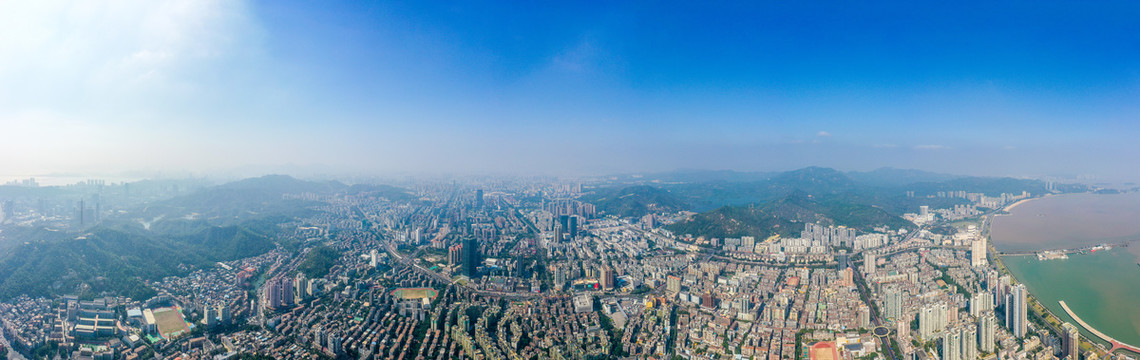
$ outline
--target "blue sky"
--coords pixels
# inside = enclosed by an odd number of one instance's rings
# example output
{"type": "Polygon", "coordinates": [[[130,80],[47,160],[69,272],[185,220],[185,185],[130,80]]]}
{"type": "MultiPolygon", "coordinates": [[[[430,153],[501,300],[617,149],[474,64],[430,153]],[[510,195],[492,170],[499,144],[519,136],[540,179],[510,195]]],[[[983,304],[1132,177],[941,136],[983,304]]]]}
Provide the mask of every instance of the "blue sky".
{"type": "Polygon", "coordinates": [[[208,172],[245,167],[266,168],[289,164],[360,173],[440,172],[579,174],[656,171],[684,168],[779,170],[818,164],[852,171],[890,166],[979,175],[1029,175],[1091,174],[1114,178],[1139,176],[1140,86],[1140,7],[1126,2],[1003,2],[810,4],[801,2],[671,3],[337,2],[163,0],[130,2],[42,2],[0,5],[0,20],[13,24],[1,33],[0,69],[0,125],[11,130],[0,136],[0,152],[22,154],[0,161],[12,173],[147,170],[208,172]]]}

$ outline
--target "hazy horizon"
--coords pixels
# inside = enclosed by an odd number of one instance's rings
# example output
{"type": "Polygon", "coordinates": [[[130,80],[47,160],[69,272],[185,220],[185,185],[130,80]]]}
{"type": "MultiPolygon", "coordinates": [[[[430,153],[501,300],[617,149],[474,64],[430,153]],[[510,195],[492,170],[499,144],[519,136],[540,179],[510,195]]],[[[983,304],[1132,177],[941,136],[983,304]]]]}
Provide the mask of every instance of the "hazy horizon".
{"type": "Polygon", "coordinates": [[[0,177],[58,174],[169,174],[246,176],[293,171],[340,176],[388,176],[403,174],[533,174],[574,176],[660,172],[682,169],[781,171],[813,166],[860,171],[889,167],[963,175],[1037,177],[1078,175],[1118,181],[1140,179],[1140,145],[1140,22],[1140,6],[1126,2],[1071,5],[1047,3],[1024,6],[978,2],[944,4],[830,5],[771,3],[740,5],[579,4],[425,3],[328,3],[170,0],[166,1],[0,2],[0,146],[0,177]]]}

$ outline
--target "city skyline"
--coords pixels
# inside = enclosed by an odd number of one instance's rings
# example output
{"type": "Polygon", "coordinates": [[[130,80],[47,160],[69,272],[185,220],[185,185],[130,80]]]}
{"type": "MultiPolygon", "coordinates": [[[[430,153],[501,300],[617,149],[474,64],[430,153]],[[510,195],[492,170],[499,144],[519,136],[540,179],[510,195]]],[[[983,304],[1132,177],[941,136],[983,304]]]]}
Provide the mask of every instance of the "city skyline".
{"type": "Polygon", "coordinates": [[[5,129],[0,150],[9,155],[0,164],[10,175],[139,171],[209,173],[290,165],[342,173],[384,174],[393,172],[595,174],[665,171],[682,168],[774,171],[814,165],[861,171],[886,166],[971,175],[1026,176],[1090,174],[1109,179],[1134,179],[1140,172],[1134,162],[1140,79],[1136,4],[1118,2],[1084,6],[1051,3],[1026,6],[981,3],[825,6],[766,3],[743,5],[568,4],[551,7],[486,2],[462,4],[219,2],[70,3],[46,2],[1,4],[8,31],[0,38],[0,120],[5,129]]]}

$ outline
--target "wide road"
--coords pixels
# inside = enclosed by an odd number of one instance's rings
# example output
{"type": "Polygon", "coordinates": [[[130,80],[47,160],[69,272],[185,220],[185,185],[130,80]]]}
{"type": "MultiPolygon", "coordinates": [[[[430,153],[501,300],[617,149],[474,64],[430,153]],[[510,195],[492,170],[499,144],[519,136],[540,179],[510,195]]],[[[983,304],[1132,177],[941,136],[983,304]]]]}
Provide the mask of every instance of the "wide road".
{"type": "MultiPolygon", "coordinates": [[[[873,303],[864,279],[860,271],[853,271],[856,278],[855,282],[862,298],[866,302],[870,308],[872,321],[876,327],[883,326],[884,322],[880,314],[875,306],[872,306],[873,303]]],[[[875,338],[879,340],[881,348],[884,349],[885,354],[891,359],[900,359],[896,351],[889,340],[889,337],[883,338],[876,336],[875,338]]]]}

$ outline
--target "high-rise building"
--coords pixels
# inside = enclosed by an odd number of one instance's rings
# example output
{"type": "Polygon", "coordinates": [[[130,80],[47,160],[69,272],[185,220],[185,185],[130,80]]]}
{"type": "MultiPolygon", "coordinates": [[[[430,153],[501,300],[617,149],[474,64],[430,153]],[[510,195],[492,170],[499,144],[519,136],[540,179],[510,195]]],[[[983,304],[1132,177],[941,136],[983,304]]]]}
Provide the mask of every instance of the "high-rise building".
{"type": "Polygon", "coordinates": [[[1008,275],[1002,275],[997,278],[995,283],[992,286],[992,291],[994,292],[995,302],[995,306],[1004,306],[1009,292],[1009,288],[1012,283],[1011,277],[1008,275]]]}
{"type": "Polygon", "coordinates": [[[484,207],[484,193],[482,189],[477,189],[476,192],[474,202],[475,208],[479,209],[484,207]]]}
{"type": "Polygon", "coordinates": [[[962,349],[962,339],[960,331],[957,329],[952,329],[943,333],[942,354],[941,360],[963,360],[961,351],[962,349]]]}
{"type": "Polygon", "coordinates": [[[980,350],[989,353],[993,353],[995,346],[995,339],[997,328],[997,321],[996,317],[993,313],[989,313],[982,316],[979,320],[978,330],[979,328],[978,344],[980,350]]]}
{"type": "Polygon", "coordinates": [[[371,251],[370,249],[370,266],[374,268],[377,267],[378,263],[378,252],[376,249],[372,249],[371,251]]]}
{"type": "Polygon", "coordinates": [[[874,254],[870,252],[864,252],[864,272],[869,275],[874,273],[876,264],[876,258],[874,254]]]}
{"type": "Polygon", "coordinates": [[[461,265],[463,260],[462,253],[463,244],[456,244],[449,247],[448,252],[448,259],[449,265],[456,266],[461,265]]]}
{"type": "Polygon", "coordinates": [[[836,257],[837,263],[837,270],[841,271],[846,268],[850,267],[850,258],[846,250],[840,249],[836,257]]]}
{"type": "Polygon", "coordinates": [[[925,340],[930,340],[934,338],[935,333],[945,330],[948,324],[949,316],[949,309],[946,303],[939,303],[937,304],[927,304],[922,307],[919,312],[919,316],[920,336],[925,340]]]}
{"type": "Polygon", "coordinates": [[[983,267],[987,265],[987,247],[986,238],[983,236],[979,236],[973,240],[971,250],[971,265],[975,267],[983,267]]]}
{"type": "Polygon", "coordinates": [[[560,289],[565,285],[568,280],[568,276],[567,271],[563,265],[555,265],[554,268],[554,274],[553,274],[555,286],[560,289]]]}
{"type": "Polygon", "coordinates": [[[306,289],[308,285],[303,273],[298,273],[296,277],[293,280],[292,284],[294,297],[294,301],[298,303],[304,301],[307,297],[307,293],[306,289]]]}
{"type": "Polygon", "coordinates": [[[1062,356],[1068,360],[1079,360],[1079,331],[1073,324],[1065,322],[1067,323],[1062,324],[1062,356]]]}
{"type": "Polygon", "coordinates": [[[710,293],[705,294],[701,295],[701,306],[707,308],[715,308],[717,305],[717,298],[710,293]]]}
{"type": "Polygon", "coordinates": [[[896,327],[896,335],[901,339],[906,338],[910,335],[911,327],[911,316],[907,315],[902,315],[904,316],[896,320],[895,319],[896,327]]]}
{"type": "Polygon", "coordinates": [[[978,356],[977,331],[976,326],[971,325],[961,328],[961,355],[964,360],[975,360],[978,356]]]}
{"type": "Polygon", "coordinates": [[[292,282],[287,277],[281,277],[278,289],[281,291],[281,301],[283,306],[293,306],[295,298],[294,293],[294,288],[292,282]]]}
{"type": "Polygon", "coordinates": [[[936,330],[934,319],[934,310],[933,305],[927,304],[920,309],[918,314],[919,320],[919,336],[925,341],[931,340],[936,330]]]}
{"type": "Polygon", "coordinates": [[[203,322],[207,328],[213,328],[216,324],[217,318],[214,312],[212,307],[207,304],[203,306],[203,322]]]}
{"type": "Polygon", "coordinates": [[[604,266],[600,271],[600,278],[599,282],[603,289],[608,290],[613,289],[615,285],[614,270],[608,266],[604,266]]]}
{"type": "Polygon", "coordinates": [[[920,207],[920,211],[919,215],[923,217],[925,217],[929,215],[929,206],[927,205],[921,205],[920,207]]]}
{"type": "Polygon", "coordinates": [[[462,248],[463,258],[463,270],[465,275],[472,278],[478,277],[478,267],[481,262],[477,241],[472,237],[468,237],[464,239],[462,248]]]}
{"type": "Polygon", "coordinates": [[[667,277],[667,291],[670,293],[675,295],[681,291],[681,278],[679,277],[671,275],[667,277]]]}
{"type": "Polygon", "coordinates": [[[939,303],[934,307],[935,311],[934,322],[937,330],[943,330],[947,327],[948,323],[948,319],[950,312],[946,303],[939,303]]]}
{"type": "Polygon", "coordinates": [[[857,310],[858,322],[858,327],[865,329],[869,329],[871,326],[871,318],[870,314],[871,312],[869,307],[865,305],[860,305],[857,310]]]}
{"type": "Polygon", "coordinates": [[[889,288],[885,293],[884,316],[889,319],[901,319],[903,307],[903,295],[901,291],[895,288],[889,288]]]}
{"type": "Polygon", "coordinates": [[[263,303],[263,305],[271,309],[275,309],[280,307],[282,305],[281,292],[278,288],[281,284],[273,278],[264,284],[266,288],[265,293],[266,300],[263,303]]]}
{"type": "Polygon", "coordinates": [[[327,342],[327,348],[331,353],[336,354],[338,358],[344,351],[342,344],[342,340],[339,334],[335,335],[329,335],[327,342]]]}
{"type": "Polygon", "coordinates": [[[564,236],[563,233],[563,228],[561,224],[555,224],[553,228],[553,242],[557,243],[563,241],[564,236]]]}
{"type": "Polygon", "coordinates": [[[564,228],[571,239],[577,238],[579,234],[579,216],[569,216],[567,220],[567,226],[564,228]]]}
{"type": "Polygon", "coordinates": [[[1024,284],[1018,284],[1012,286],[1005,305],[1006,315],[1006,325],[1015,336],[1020,338],[1025,336],[1027,331],[1027,292],[1024,284]]]}
{"type": "Polygon", "coordinates": [[[232,318],[230,308],[224,303],[218,306],[219,319],[222,324],[227,325],[231,322],[232,318]]]}
{"type": "Polygon", "coordinates": [[[980,317],[984,313],[993,310],[993,301],[991,293],[985,290],[982,290],[974,293],[969,303],[971,316],[980,317]]]}

